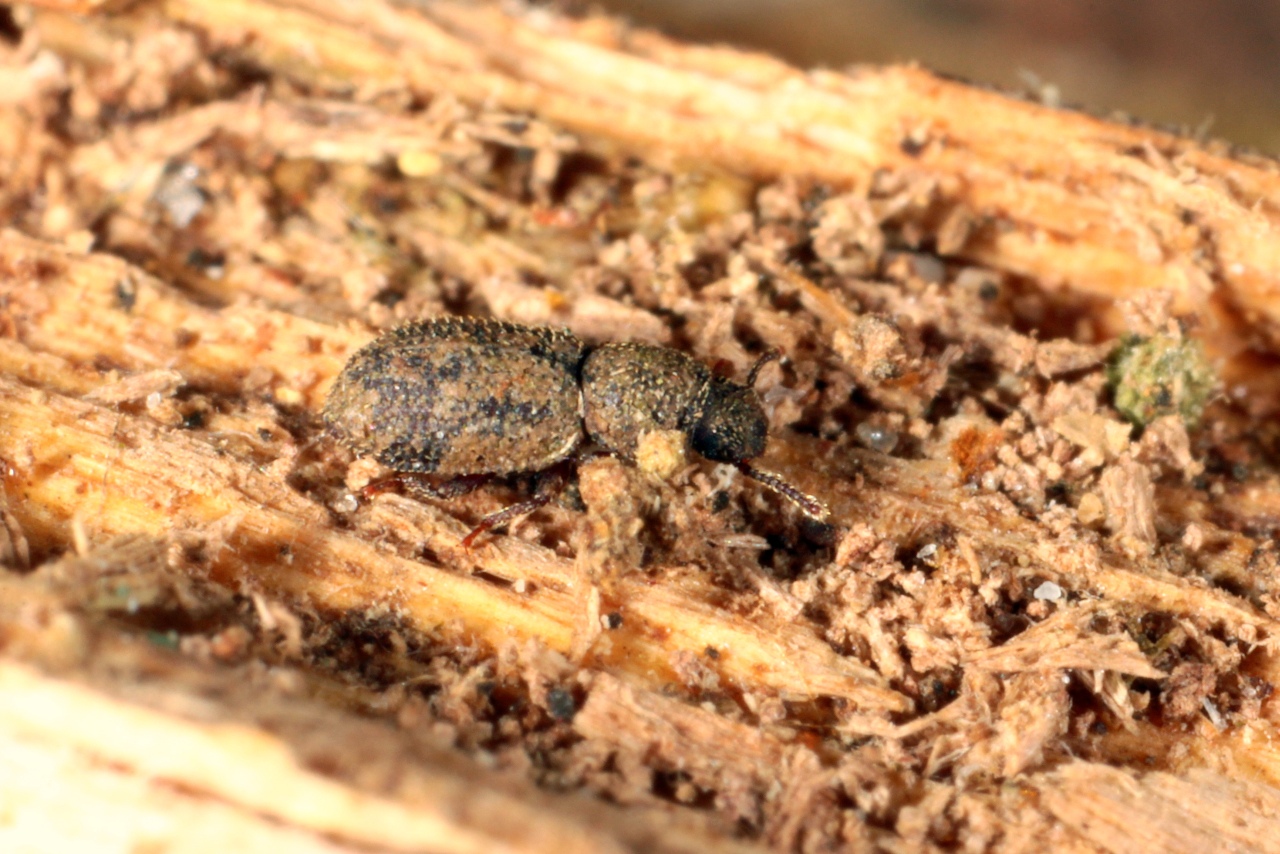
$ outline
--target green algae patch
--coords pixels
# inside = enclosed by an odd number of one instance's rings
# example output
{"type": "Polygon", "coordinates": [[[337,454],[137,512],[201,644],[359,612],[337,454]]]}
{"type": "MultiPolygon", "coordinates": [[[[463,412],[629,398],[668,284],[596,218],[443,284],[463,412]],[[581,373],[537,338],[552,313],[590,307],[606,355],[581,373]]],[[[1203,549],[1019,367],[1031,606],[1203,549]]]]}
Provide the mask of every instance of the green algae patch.
{"type": "Polygon", "coordinates": [[[1205,407],[1217,390],[1218,379],[1198,340],[1161,334],[1148,337],[1132,335],[1123,338],[1110,359],[1107,377],[1112,389],[1114,406],[1125,418],[1139,426],[1144,426],[1165,415],[1176,414],[1189,426],[1196,424],[1202,416],[1205,407]]]}

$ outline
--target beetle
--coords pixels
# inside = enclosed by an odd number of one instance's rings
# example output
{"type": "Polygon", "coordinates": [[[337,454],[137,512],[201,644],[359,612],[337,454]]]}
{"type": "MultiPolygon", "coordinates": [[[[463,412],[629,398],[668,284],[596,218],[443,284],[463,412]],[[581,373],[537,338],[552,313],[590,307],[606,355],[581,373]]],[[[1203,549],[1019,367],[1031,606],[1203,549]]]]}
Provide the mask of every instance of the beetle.
{"type": "Polygon", "coordinates": [[[641,435],[654,430],[678,430],[686,436],[692,450],[710,460],[729,464],[795,503],[809,517],[820,520],[827,514],[822,504],[772,473],[754,468],[748,461],[764,453],[768,422],[753,386],[762,366],[779,354],[767,353],[754,364],[744,385],[719,376],[699,360],[672,348],[638,343],[607,343],[591,347],[568,331],[472,317],[441,317],[413,321],[387,332],[353,354],[332,386],[322,414],[330,433],[359,456],[370,456],[398,473],[390,479],[412,478],[431,495],[455,498],[494,476],[553,471],[530,498],[484,517],[461,543],[468,549],[479,535],[547,503],[565,482],[559,465],[580,456],[586,440],[608,453],[633,460],[641,435]],[[442,478],[438,485],[419,479],[425,474],[442,478]]]}

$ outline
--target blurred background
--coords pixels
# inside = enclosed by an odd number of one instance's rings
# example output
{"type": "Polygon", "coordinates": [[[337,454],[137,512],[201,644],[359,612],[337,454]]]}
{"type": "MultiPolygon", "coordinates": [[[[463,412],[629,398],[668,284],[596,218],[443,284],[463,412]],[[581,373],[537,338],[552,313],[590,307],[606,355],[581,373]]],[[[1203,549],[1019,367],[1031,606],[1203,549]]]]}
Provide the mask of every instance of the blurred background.
{"type": "Polygon", "coordinates": [[[1150,122],[1222,138],[1273,154],[1280,151],[1280,0],[597,0],[594,5],[673,36],[701,42],[724,42],[767,51],[800,66],[837,68],[860,62],[882,63],[915,60],[923,66],[978,82],[1057,95],[1063,103],[1082,106],[1099,115],[1122,112],[1150,122]]]}

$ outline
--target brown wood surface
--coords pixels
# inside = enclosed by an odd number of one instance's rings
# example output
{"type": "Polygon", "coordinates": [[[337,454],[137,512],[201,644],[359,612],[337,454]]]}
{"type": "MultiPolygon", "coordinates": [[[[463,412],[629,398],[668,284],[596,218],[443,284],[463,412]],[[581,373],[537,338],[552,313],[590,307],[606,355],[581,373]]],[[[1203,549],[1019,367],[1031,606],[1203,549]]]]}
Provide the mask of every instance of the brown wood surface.
{"type": "Polygon", "coordinates": [[[546,851],[1280,851],[1278,672],[1280,387],[1280,171],[1273,159],[939,78],[916,66],[804,72],[760,55],[673,42],[612,20],[500,5],[172,0],[143,4],[49,2],[17,8],[0,69],[0,397],[0,850],[546,851]],[[520,484],[499,484],[452,502],[359,493],[382,469],[351,458],[325,436],[317,414],[344,359],[379,331],[409,317],[454,312],[568,327],[589,341],[635,339],[679,347],[742,375],[765,347],[790,357],[759,382],[774,427],[762,465],[826,503],[833,525],[823,530],[731,470],[694,459],[664,480],[610,457],[583,462],[574,494],[465,552],[458,544],[478,518],[515,499],[520,484]],[[1199,424],[1169,416],[1137,431],[1111,407],[1104,362],[1124,331],[1201,341],[1221,389],[1199,424]]]}

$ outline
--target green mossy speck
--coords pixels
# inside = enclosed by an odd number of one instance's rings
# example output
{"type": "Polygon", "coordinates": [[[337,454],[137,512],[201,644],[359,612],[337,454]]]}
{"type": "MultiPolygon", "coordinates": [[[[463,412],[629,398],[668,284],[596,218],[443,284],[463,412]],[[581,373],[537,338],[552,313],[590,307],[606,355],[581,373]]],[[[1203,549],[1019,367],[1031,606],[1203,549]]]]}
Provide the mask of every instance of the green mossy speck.
{"type": "Polygon", "coordinates": [[[1139,426],[1145,426],[1160,417],[1172,414],[1179,415],[1187,426],[1196,425],[1217,388],[1217,377],[1197,340],[1161,334],[1148,337],[1130,335],[1123,338],[1109,360],[1108,377],[1112,390],[1114,406],[1126,419],[1139,426]]]}
{"type": "Polygon", "coordinates": [[[178,650],[180,639],[177,632],[173,630],[165,631],[147,631],[145,635],[148,641],[154,645],[161,648],[171,650],[178,650]]]}

